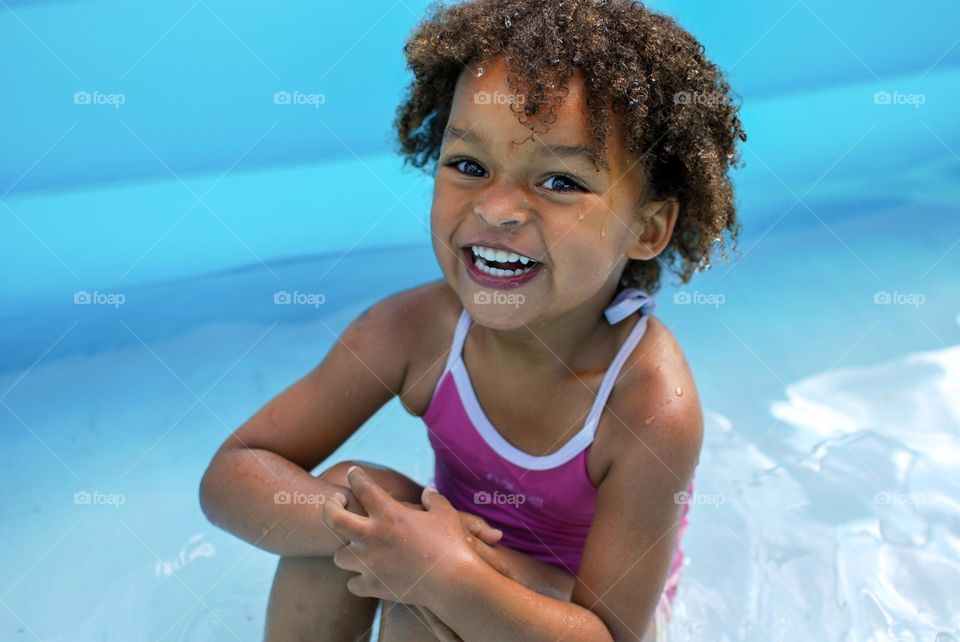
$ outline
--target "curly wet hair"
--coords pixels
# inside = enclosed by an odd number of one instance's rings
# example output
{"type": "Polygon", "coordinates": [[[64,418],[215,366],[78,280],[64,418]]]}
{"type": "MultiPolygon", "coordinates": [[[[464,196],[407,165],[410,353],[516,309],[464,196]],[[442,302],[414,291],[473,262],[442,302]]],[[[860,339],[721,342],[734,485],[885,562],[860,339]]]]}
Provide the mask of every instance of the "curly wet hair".
{"type": "Polygon", "coordinates": [[[403,47],[413,79],[399,108],[394,123],[405,164],[435,171],[458,77],[465,68],[477,74],[486,60],[503,55],[508,69],[507,82],[513,94],[524,96],[510,105],[521,123],[540,134],[556,121],[555,109],[568,93],[567,81],[579,70],[584,76],[588,117],[599,169],[605,162],[610,110],[622,120],[625,150],[643,163],[654,197],[677,196],[681,209],[669,244],[655,261],[629,260],[621,276],[621,285],[641,288],[652,294],[660,288],[662,266],[679,275],[681,285],[688,282],[694,273],[709,268],[714,245],[726,261],[724,233],[735,249],[738,232],[734,191],[727,169],[742,167],[736,140],[746,141],[733,95],[722,71],[704,57],[704,47],[670,17],[651,11],[637,0],[473,0],[448,6],[436,1],[403,47]]]}

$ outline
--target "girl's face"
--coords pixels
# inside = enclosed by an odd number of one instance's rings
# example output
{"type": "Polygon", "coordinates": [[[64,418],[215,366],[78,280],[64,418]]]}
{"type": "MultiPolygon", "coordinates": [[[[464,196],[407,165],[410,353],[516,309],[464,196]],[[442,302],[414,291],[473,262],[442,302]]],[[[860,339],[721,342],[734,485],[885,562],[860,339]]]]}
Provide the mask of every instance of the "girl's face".
{"type": "MultiPolygon", "coordinates": [[[[545,135],[533,134],[509,108],[513,97],[506,82],[506,66],[500,57],[484,65],[481,77],[464,70],[458,82],[439,158],[431,216],[434,249],[448,283],[455,290],[471,317],[482,326],[507,330],[562,315],[595,297],[606,297],[600,308],[613,296],[619,277],[629,258],[652,259],[656,254],[645,240],[645,177],[643,165],[626,158],[616,117],[607,140],[607,170],[597,171],[591,161],[584,86],[579,74],[569,81],[570,90],[545,135]]],[[[653,245],[660,245],[654,232],[653,245]]]]}

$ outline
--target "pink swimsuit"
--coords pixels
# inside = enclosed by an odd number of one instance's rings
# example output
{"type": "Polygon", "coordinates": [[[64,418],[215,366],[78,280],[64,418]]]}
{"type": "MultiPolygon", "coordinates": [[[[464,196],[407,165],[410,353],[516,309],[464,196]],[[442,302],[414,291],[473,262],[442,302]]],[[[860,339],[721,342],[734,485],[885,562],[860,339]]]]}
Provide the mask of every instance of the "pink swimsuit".
{"type": "MultiPolygon", "coordinates": [[[[464,309],[457,324],[446,366],[423,418],[436,458],[434,485],[458,509],[479,515],[504,532],[501,544],[576,574],[595,511],[597,488],[588,475],[587,460],[601,414],[622,366],[644,334],[649,314],[656,306],[654,300],[640,290],[630,288],[621,292],[606,311],[607,319],[614,324],[638,309],[645,310],[632,329],[606,372],[595,401],[581,429],[555,452],[544,456],[534,456],[515,447],[493,426],[480,406],[462,357],[462,348],[472,320],[464,309]]],[[[688,522],[689,503],[685,502],[675,553],[657,614],[660,619],[669,613],[679,580],[683,556],[680,541],[688,522]]],[[[687,491],[692,496],[692,480],[687,491]]]]}

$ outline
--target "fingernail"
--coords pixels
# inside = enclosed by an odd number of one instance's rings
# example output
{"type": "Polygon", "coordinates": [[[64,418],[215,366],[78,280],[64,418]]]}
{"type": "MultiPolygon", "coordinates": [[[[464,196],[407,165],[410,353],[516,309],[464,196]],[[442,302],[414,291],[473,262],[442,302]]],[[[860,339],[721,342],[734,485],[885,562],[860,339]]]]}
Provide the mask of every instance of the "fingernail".
{"type": "Polygon", "coordinates": [[[346,496],[341,492],[336,492],[333,494],[333,498],[341,503],[345,508],[348,501],[346,496]]]}
{"type": "Polygon", "coordinates": [[[424,489],[428,492],[438,493],[436,492],[438,492],[436,488],[432,486],[429,486],[424,489]]]}
{"type": "Polygon", "coordinates": [[[493,531],[492,531],[495,535],[499,537],[503,535],[503,532],[499,529],[493,529],[493,531]]]}
{"type": "Polygon", "coordinates": [[[359,470],[359,466],[355,465],[354,465],[349,468],[348,469],[347,474],[348,476],[356,470],[359,470]]]}

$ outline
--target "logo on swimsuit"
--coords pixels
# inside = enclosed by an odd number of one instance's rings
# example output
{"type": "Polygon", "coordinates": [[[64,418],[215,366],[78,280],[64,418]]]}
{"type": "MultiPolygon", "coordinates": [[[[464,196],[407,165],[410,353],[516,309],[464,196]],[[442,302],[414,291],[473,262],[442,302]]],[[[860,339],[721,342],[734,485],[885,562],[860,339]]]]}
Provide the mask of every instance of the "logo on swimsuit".
{"type": "Polygon", "coordinates": [[[522,495],[525,499],[520,503],[528,502],[539,508],[543,508],[543,498],[538,496],[516,493],[516,487],[512,480],[506,477],[501,477],[492,472],[488,472],[485,477],[488,480],[515,495],[522,495]]]}
{"type": "Polygon", "coordinates": [[[474,493],[474,503],[487,505],[492,504],[506,504],[518,506],[526,502],[526,498],[524,495],[515,493],[502,493],[498,491],[491,493],[487,491],[478,491],[474,493]]]}

